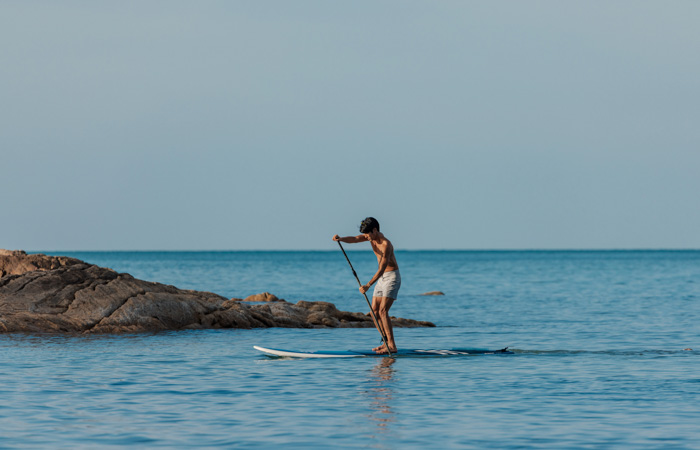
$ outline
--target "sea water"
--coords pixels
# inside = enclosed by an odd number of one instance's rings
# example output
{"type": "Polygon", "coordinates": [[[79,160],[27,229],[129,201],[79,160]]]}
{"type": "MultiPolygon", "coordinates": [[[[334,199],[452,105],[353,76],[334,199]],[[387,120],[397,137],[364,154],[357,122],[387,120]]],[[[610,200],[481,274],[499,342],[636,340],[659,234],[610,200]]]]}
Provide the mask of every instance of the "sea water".
{"type": "MultiPolygon", "coordinates": [[[[395,329],[397,344],[404,348],[511,348],[515,354],[456,357],[318,359],[272,359],[254,350],[252,345],[303,350],[367,349],[380,343],[375,329],[297,329],[211,330],[92,336],[24,334],[0,335],[0,448],[103,448],[131,446],[153,448],[304,447],[391,448],[575,448],[681,449],[700,448],[700,251],[398,251],[403,283],[399,298],[390,312],[396,316],[433,321],[437,328],[395,329]],[[439,289],[445,296],[420,296],[439,289]]],[[[341,252],[75,252],[66,254],[143,279],[240,298],[266,291],[290,301],[333,301],[342,310],[367,311],[366,303],[341,252]]],[[[363,282],[376,271],[376,260],[368,249],[347,252],[363,282]]]]}

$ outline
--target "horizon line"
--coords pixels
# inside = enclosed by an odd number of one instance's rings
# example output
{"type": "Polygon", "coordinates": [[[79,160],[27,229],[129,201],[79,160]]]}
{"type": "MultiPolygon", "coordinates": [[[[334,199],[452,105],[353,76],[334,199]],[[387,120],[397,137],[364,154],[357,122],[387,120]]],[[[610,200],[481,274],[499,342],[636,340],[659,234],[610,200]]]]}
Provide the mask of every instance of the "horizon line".
{"type": "MultiPolygon", "coordinates": [[[[621,252],[626,251],[633,252],[656,251],[700,251],[700,248],[684,248],[662,247],[655,248],[651,247],[647,248],[642,247],[636,248],[614,248],[609,248],[496,248],[465,248],[461,249],[419,248],[414,249],[408,248],[397,248],[396,251],[435,252],[588,252],[621,252]]],[[[29,253],[44,253],[49,252],[53,253],[62,252],[125,252],[174,252],[219,252],[223,253],[230,252],[334,252],[338,249],[109,249],[69,250],[64,249],[60,250],[23,250],[29,253]]],[[[368,249],[346,249],[346,251],[367,251],[368,249]]]]}

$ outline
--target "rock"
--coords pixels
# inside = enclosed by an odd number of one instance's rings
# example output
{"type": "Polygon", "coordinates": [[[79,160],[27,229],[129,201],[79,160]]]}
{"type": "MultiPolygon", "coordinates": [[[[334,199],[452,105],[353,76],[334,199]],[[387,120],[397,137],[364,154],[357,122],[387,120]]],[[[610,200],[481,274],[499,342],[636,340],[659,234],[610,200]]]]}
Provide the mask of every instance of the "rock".
{"type": "Polygon", "coordinates": [[[280,299],[274,295],[268,292],[264,292],[264,293],[252,295],[244,299],[243,301],[250,302],[274,302],[285,301],[280,299]]]}
{"type": "Polygon", "coordinates": [[[426,296],[441,296],[445,295],[443,292],[439,291],[430,291],[432,292],[427,292],[419,295],[426,296]]]}
{"type": "MultiPolygon", "coordinates": [[[[89,264],[73,258],[30,255],[20,251],[0,251],[0,332],[124,333],[184,329],[280,327],[299,328],[342,327],[374,327],[369,315],[338,310],[332,303],[300,301],[292,305],[268,292],[248,297],[243,303],[238,299],[227,299],[213,293],[179,289],[173,286],[136,279],[128,274],[89,264]]],[[[435,325],[429,322],[391,318],[395,327],[422,327],[435,325]]]]}
{"type": "Polygon", "coordinates": [[[0,249],[0,278],[7,275],[22,274],[30,271],[41,270],[50,270],[65,266],[83,263],[76,258],[63,257],[55,257],[39,254],[27,255],[26,252],[19,250],[12,251],[10,250],[0,249]]]}

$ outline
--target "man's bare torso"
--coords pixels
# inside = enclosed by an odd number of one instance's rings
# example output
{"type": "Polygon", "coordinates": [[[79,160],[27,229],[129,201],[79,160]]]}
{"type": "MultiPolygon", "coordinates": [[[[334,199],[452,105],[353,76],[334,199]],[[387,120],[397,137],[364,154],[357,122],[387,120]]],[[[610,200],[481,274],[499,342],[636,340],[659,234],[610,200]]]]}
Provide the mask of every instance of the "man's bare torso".
{"type": "Polygon", "coordinates": [[[389,272],[398,270],[398,266],[394,252],[393,246],[391,243],[383,234],[379,233],[380,237],[376,240],[370,242],[378,261],[378,265],[381,265],[382,259],[386,257],[387,266],[384,272],[389,272]]]}

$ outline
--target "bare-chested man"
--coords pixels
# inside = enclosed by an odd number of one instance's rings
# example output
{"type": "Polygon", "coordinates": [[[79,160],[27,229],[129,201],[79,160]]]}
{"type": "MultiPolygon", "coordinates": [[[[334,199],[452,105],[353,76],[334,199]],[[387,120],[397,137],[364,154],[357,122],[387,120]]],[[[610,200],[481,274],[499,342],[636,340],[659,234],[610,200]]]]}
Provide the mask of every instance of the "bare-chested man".
{"type": "MultiPolygon", "coordinates": [[[[386,335],[389,350],[393,353],[397,351],[393,333],[393,329],[389,314],[389,309],[397,298],[398,292],[401,285],[401,279],[394,251],[393,245],[379,230],[379,222],[375,219],[369,216],[361,224],[360,229],[361,235],[344,237],[337,235],[333,236],[333,240],[348,243],[356,243],[369,241],[378,260],[378,270],[369,282],[359,288],[361,293],[367,292],[372,285],[377,281],[372,300],[372,309],[386,335]]],[[[388,352],[384,344],[372,350],[383,355],[388,352]]]]}

